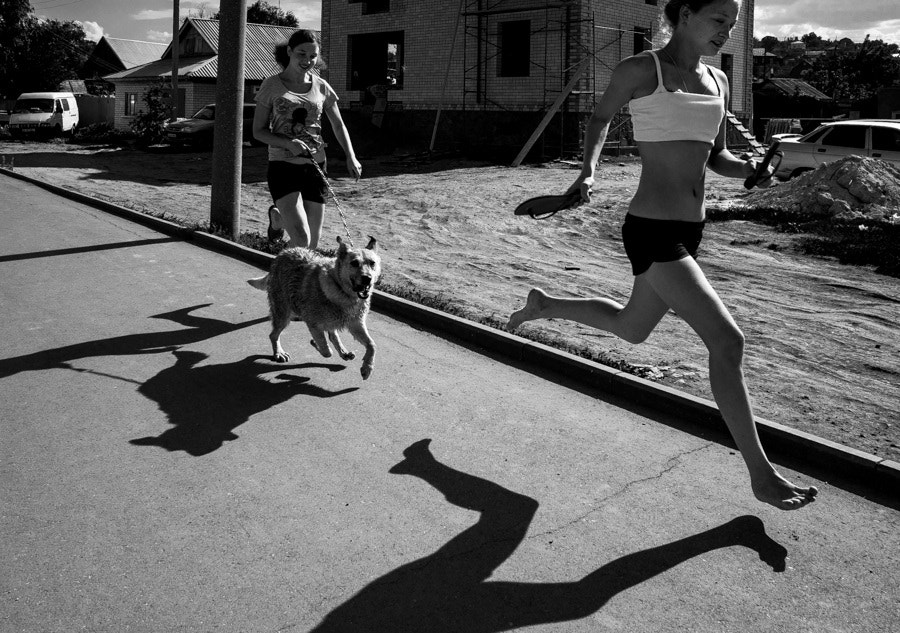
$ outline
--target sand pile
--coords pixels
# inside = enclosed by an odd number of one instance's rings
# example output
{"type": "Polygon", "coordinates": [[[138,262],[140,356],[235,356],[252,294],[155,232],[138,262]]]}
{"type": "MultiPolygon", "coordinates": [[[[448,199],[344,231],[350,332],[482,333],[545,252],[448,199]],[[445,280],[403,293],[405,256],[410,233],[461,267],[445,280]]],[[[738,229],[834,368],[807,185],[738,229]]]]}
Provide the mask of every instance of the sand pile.
{"type": "Polygon", "coordinates": [[[850,156],[840,160],[825,164],[796,178],[771,188],[756,191],[745,198],[740,205],[752,209],[775,209],[807,217],[840,219],[844,220],[863,219],[900,222],[900,169],[894,164],[878,159],[850,156]]]}

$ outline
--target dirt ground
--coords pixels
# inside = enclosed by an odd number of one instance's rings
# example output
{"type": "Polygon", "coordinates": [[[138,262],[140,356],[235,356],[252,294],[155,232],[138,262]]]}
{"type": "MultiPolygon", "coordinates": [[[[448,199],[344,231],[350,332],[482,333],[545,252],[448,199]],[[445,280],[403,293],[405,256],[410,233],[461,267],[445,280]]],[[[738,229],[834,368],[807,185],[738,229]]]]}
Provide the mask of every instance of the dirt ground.
{"type": "MultiPolygon", "coordinates": [[[[502,324],[534,285],[569,297],[606,295],[624,303],[633,280],[621,244],[619,228],[640,171],[635,158],[610,159],[602,164],[593,203],[542,222],[512,216],[514,204],[536,194],[563,192],[575,177],[576,164],[561,163],[515,168],[455,159],[428,160],[420,156],[362,157],[364,179],[354,183],[340,165],[332,165],[332,183],[355,241],[376,235],[385,260],[385,282],[443,299],[473,318],[492,316],[502,324]]],[[[801,254],[793,245],[798,236],[746,221],[709,222],[699,262],[747,337],[745,369],[758,416],[876,455],[900,461],[900,336],[900,279],[877,274],[872,269],[801,254]]],[[[141,211],[202,223],[209,220],[211,153],[154,148],[144,151],[103,146],[0,142],[0,162],[24,174],[141,211]]],[[[588,349],[610,362],[626,364],[649,379],[710,399],[705,350],[697,336],[671,313],[647,341],[635,347],[607,334],[558,320],[526,325],[558,339],[559,344],[588,349]]],[[[265,180],[265,148],[244,147],[241,230],[265,233],[265,211],[269,203],[265,180]]],[[[707,196],[709,207],[726,206],[747,196],[741,182],[709,174],[707,196]]],[[[332,203],[326,219],[324,247],[345,231],[332,203]]],[[[257,294],[247,296],[265,310],[257,294]]]]}

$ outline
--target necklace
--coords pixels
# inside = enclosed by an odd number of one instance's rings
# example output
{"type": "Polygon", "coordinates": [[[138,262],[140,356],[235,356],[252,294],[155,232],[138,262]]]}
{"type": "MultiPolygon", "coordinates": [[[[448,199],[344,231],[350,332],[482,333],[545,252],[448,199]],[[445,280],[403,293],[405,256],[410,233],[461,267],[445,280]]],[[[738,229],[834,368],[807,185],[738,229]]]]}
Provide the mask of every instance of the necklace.
{"type": "Polygon", "coordinates": [[[685,79],[683,74],[675,61],[665,48],[662,48],[662,53],[663,51],[672,63],[679,75],[682,81],[683,86],[686,92],[690,92],[687,87],[685,79]]]}

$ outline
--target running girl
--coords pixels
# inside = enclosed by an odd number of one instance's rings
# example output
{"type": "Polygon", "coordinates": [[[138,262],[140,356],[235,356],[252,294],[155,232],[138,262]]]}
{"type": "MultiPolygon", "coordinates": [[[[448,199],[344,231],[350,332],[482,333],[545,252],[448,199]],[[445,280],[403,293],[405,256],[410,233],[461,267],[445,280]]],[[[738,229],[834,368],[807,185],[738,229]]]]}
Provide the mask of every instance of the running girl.
{"type": "Polygon", "coordinates": [[[781,476],[767,458],[758,436],[742,368],[744,336],[695,260],[705,222],[705,175],[708,168],[723,176],[745,178],[754,172],[755,160],[740,161],[725,148],[725,109],[729,99],[729,85],[724,72],[701,63],[701,56],[717,56],[729,38],[741,5],[737,0],[669,0],[663,14],[673,34],[664,47],[625,59],[615,68],[608,86],[594,111],[585,133],[583,170],[569,191],[579,190],[583,201],[588,201],[601,151],[614,115],[628,104],[642,164],[641,178],[622,227],[624,247],[634,273],[634,286],[626,306],[607,298],[577,299],[552,297],[539,289],[530,290],[525,307],[512,314],[507,327],[511,330],[532,319],[564,318],[611,332],[631,343],[642,343],[671,308],[700,336],[709,351],[709,377],[714,398],[749,470],[751,488],[757,499],[781,509],[797,509],[813,501],[818,489],[799,487],[781,476]]]}

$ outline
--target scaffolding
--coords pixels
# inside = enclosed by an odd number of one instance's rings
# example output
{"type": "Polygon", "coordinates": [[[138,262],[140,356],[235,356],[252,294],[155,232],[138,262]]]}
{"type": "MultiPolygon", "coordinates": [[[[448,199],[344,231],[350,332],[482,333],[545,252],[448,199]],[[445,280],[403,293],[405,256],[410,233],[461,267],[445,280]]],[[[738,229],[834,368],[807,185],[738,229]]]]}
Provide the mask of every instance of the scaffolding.
{"type": "Polygon", "coordinates": [[[541,136],[541,152],[544,157],[560,157],[578,152],[581,120],[592,110],[595,99],[594,14],[581,2],[530,2],[526,0],[462,0],[460,17],[463,25],[463,110],[471,112],[528,112],[546,115],[556,105],[553,122],[541,136]],[[513,98],[497,71],[501,52],[499,24],[519,17],[530,20],[529,42],[531,53],[528,66],[531,81],[525,97],[513,98]],[[580,77],[572,83],[577,72],[580,77]],[[589,67],[582,73],[585,63],[589,67]]]}

